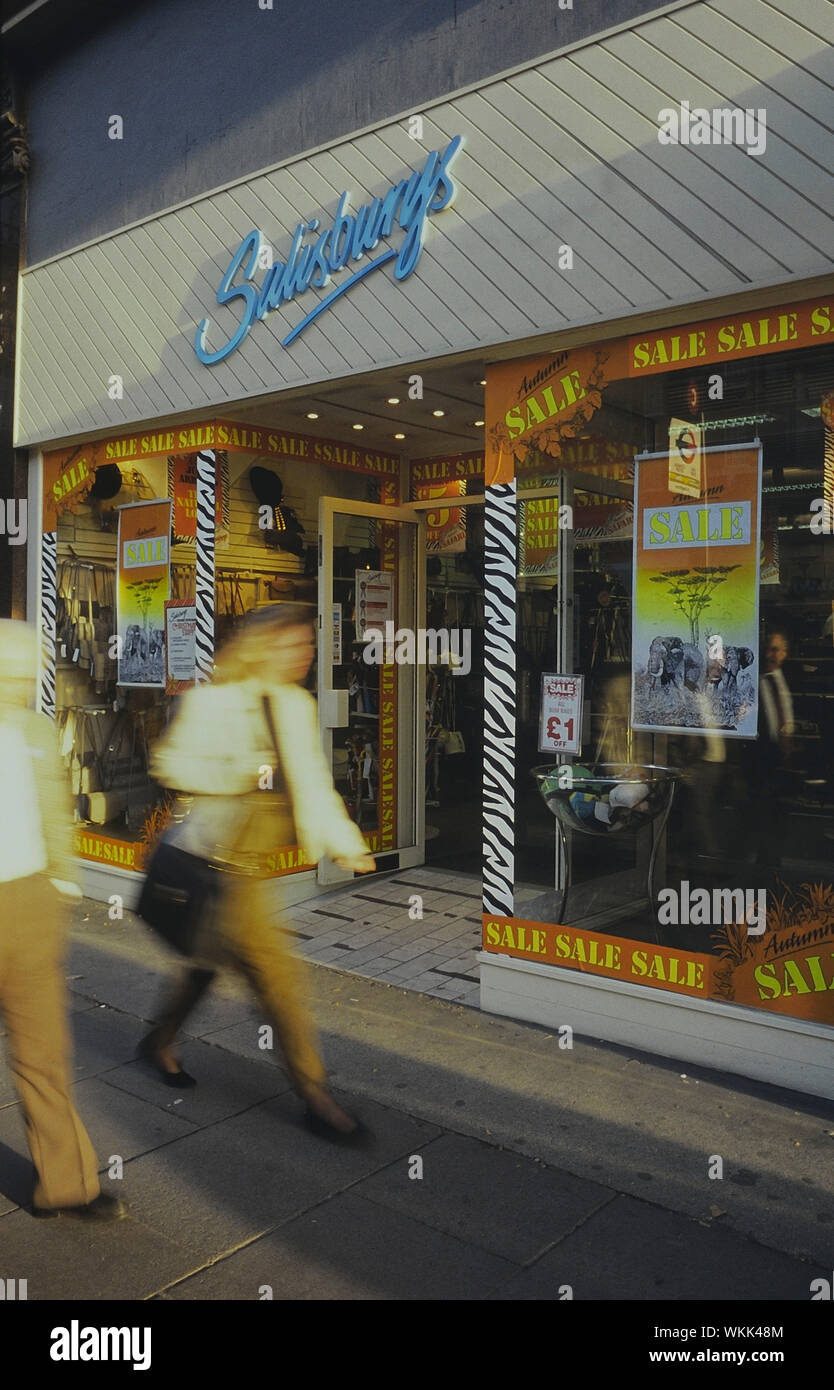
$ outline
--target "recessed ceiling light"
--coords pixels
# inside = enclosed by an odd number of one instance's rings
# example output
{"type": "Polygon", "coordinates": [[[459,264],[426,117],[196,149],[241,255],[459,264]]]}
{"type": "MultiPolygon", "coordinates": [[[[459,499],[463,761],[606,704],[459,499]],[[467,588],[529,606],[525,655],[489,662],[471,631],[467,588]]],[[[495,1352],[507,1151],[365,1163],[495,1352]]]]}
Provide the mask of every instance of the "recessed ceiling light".
{"type": "Polygon", "coordinates": [[[354,423],[352,427],[355,430],[359,431],[364,428],[363,424],[359,423],[354,423]]]}
{"type": "Polygon", "coordinates": [[[394,396],[387,398],[387,403],[390,405],[396,405],[400,403],[400,398],[394,396]]]}
{"type": "Polygon", "coordinates": [[[311,420],[315,420],[319,418],[318,412],[308,412],[306,418],[311,420]]]}
{"type": "Polygon", "coordinates": [[[432,412],[435,417],[443,417],[445,413],[442,409],[436,409],[432,412]]]}
{"type": "Polygon", "coordinates": [[[482,387],[486,387],[487,382],[485,378],[480,380],[476,383],[482,387]]]}
{"type": "Polygon", "coordinates": [[[402,440],[406,437],[404,433],[400,432],[394,434],[394,438],[398,440],[402,440]]]}
{"type": "Polygon", "coordinates": [[[473,422],[474,427],[478,427],[483,426],[486,422],[482,419],[478,419],[473,422]]]}

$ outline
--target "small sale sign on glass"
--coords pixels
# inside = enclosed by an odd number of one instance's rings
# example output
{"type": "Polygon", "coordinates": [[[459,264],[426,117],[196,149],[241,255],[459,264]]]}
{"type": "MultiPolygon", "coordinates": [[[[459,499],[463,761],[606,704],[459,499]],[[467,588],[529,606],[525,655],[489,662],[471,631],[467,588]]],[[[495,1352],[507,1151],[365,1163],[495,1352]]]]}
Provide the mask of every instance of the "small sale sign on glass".
{"type": "Polygon", "coordinates": [[[577,676],[545,673],[542,678],[542,692],[539,737],[539,751],[555,753],[579,753],[581,748],[582,701],[583,677],[577,676]]]}

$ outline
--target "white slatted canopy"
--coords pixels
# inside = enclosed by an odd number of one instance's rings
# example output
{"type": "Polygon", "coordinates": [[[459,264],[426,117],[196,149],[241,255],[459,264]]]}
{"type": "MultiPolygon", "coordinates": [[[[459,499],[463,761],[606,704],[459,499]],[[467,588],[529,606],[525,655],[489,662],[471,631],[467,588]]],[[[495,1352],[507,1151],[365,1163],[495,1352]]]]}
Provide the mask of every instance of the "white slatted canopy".
{"type": "MultiPolygon", "coordinates": [[[[405,117],[290,162],[23,272],[15,443],[35,444],[243,402],[274,392],[514,341],[822,275],[834,264],[834,183],[830,155],[834,111],[833,6],[830,0],[707,0],[678,8],[426,108],[422,141],[410,140],[405,117]],[[285,260],[297,225],[317,215],[326,226],[346,189],[353,209],[384,193],[460,133],[466,142],[451,168],[457,191],[453,205],[430,218],[421,259],[410,278],[397,282],[388,266],[353,287],[286,349],[281,340],[352,267],[256,322],[238,350],[217,365],[203,366],[193,350],[197,324],[210,318],[210,348],[230,337],[240,313],[216,304],[216,289],[240,241],[255,227],[285,260]],[[663,145],[657,139],[659,111],[687,99],[694,106],[765,109],[768,145],[760,158],[734,146],[663,145]],[[573,269],[558,269],[558,246],[573,248],[573,269]],[[109,398],[111,376],[123,377],[123,399],[109,398]]],[[[399,247],[404,233],[395,227],[389,244],[399,247]]]]}

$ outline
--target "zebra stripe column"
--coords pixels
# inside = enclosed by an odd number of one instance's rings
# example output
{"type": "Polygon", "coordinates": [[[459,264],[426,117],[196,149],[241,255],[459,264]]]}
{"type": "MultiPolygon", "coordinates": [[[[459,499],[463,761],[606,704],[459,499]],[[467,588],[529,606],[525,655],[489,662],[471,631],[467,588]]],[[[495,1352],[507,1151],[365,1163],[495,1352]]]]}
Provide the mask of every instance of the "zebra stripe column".
{"type": "Polygon", "coordinates": [[[41,620],[41,661],[40,710],[52,719],[56,718],[56,663],[57,563],[57,531],[43,533],[41,556],[41,593],[40,598],[41,620]]]}
{"type": "Polygon", "coordinates": [[[485,666],[484,699],[485,710],[483,800],[483,912],[489,914],[512,917],[514,908],[514,799],[516,724],[516,678],[515,671],[517,538],[516,481],[485,487],[485,666]]]}
{"type": "Polygon", "coordinates": [[[209,682],[213,679],[215,642],[215,528],[216,506],[216,460],[214,450],[204,450],[197,454],[196,514],[196,685],[209,682]]]}

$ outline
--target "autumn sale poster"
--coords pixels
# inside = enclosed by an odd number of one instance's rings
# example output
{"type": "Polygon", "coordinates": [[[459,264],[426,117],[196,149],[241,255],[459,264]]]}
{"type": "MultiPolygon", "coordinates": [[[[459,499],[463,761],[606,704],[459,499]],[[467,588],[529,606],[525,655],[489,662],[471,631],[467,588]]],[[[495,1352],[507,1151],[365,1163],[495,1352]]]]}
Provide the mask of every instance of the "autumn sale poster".
{"type": "Polygon", "coordinates": [[[632,679],[632,727],[660,733],[700,733],[718,731],[730,737],[756,738],[757,728],[759,664],[758,591],[760,537],[761,449],[757,443],[704,450],[701,494],[698,500],[669,491],[669,453],[642,455],[635,460],[635,496],[632,679]]]}

